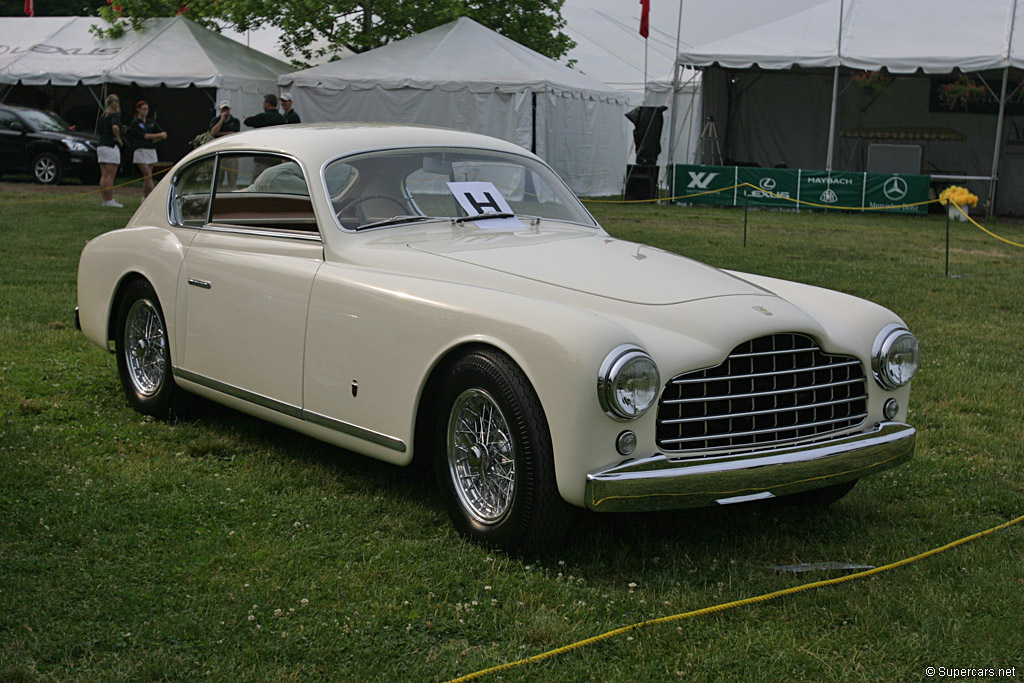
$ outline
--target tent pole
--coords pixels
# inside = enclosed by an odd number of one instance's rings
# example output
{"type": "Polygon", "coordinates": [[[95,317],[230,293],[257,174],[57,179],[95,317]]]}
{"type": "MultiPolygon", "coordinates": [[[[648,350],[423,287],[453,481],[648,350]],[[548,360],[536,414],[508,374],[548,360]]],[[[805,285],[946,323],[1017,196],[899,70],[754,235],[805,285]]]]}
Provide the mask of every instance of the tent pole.
{"type": "Polygon", "coordinates": [[[994,212],[994,205],[996,190],[998,168],[1000,157],[1004,114],[1008,81],[1008,77],[1009,67],[1007,66],[1004,71],[1002,82],[997,123],[996,129],[994,150],[988,201],[987,213],[986,214],[987,218],[991,218],[994,212]]]}
{"type": "Polygon", "coordinates": [[[838,87],[840,68],[842,59],[841,54],[841,48],[843,27],[844,5],[844,0],[840,0],[839,6],[840,12],[839,11],[838,29],[836,51],[836,63],[833,80],[829,136],[826,163],[826,172],[831,172],[833,163],[833,154],[837,116],[838,87]]]}
{"type": "Polygon", "coordinates": [[[1010,26],[1010,35],[1007,50],[1007,65],[1004,70],[1002,82],[996,131],[993,156],[993,164],[991,174],[987,212],[987,218],[991,218],[994,213],[994,206],[996,191],[998,167],[1001,148],[1003,123],[1005,108],[1012,44],[1018,5],[1018,0],[1014,0],[1010,26]]]}
{"type": "MultiPolygon", "coordinates": [[[[681,33],[683,10],[683,0],[680,0],[677,27],[676,57],[674,61],[674,67],[670,113],[670,128],[668,158],[668,165],[666,179],[669,184],[669,191],[670,195],[674,193],[674,173],[676,142],[675,132],[677,123],[676,109],[681,80],[680,75],[682,66],[678,63],[678,57],[681,41],[681,33]]],[[[646,82],[645,84],[645,97],[646,95],[646,82]]]]}

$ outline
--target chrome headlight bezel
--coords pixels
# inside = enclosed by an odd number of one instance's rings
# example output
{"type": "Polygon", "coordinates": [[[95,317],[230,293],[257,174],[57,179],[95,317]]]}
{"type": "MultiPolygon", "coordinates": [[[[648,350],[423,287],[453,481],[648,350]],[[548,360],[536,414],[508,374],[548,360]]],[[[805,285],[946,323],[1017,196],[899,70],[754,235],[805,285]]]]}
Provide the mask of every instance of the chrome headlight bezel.
{"type": "Polygon", "coordinates": [[[872,351],[872,369],[876,382],[883,388],[890,391],[900,388],[910,383],[920,366],[920,348],[916,337],[900,324],[890,324],[881,330],[875,340],[872,351]],[[907,362],[906,354],[909,354],[910,370],[900,368],[907,362]]]}
{"type": "Polygon", "coordinates": [[[643,415],[656,403],[661,391],[660,373],[653,358],[642,349],[634,345],[626,344],[615,348],[607,355],[602,363],[598,374],[597,393],[602,408],[606,414],[619,421],[627,421],[637,419],[643,415]],[[621,383],[628,380],[626,375],[631,372],[639,373],[639,380],[646,386],[638,390],[635,386],[631,389],[623,387],[621,383]]]}

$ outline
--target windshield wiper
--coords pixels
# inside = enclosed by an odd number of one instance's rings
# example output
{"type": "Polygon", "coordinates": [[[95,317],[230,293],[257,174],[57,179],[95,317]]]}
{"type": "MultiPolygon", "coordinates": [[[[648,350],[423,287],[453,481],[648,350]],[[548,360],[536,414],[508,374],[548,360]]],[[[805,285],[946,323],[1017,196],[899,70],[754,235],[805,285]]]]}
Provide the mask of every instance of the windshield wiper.
{"type": "Polygon", "coordinates": [[[471,221],[491,219],[514,218],[517,214],[506,212],[487,212],[485,213],[475,215],[458,217],[453,219],[453,222],[460,223],[471,221]]]}
{"type": "Polygon", "coordinates": [[[433,219],[432,217],[424,216],[399,215],[390,218],[361,225],[357,227],[357,230],[374,227],[380,227],[394,224],[420,222],[433,219]]]}

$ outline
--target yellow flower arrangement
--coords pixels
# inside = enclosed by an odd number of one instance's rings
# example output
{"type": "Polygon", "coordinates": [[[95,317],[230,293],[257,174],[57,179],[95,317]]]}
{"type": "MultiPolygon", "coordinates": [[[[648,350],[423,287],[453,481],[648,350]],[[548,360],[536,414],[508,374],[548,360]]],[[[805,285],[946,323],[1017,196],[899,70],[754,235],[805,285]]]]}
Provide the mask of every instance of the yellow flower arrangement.
{"type": "Polygon", "coordinates": [[[966,188],[954,185],[949,187],[942,192],[939,197],[940,203],[945,206],[951,201],[958,206],[977,206],[978,202],[978,197],[972,193],[966,188]]]}

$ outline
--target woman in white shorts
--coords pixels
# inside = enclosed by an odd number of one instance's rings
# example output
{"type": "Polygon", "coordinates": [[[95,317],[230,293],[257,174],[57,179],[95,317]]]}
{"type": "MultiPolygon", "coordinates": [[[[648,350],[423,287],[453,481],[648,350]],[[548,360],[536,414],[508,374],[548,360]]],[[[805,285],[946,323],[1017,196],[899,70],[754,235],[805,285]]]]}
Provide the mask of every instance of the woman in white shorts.
{"type": "Polygon", "coordinates": [[[130,140],[134,149],[133,158],[133,163],[137,164],[143,175],[143,200],[147,197],[153,189],[152,168],[157,161],[156,143],[165,139],[167,135],[155,120],[148,118],[149,104],[141,99],[137,104],[136,116],[129,125],[128,131],[130,140]]]}
{"type": "Polygon", "coordinates": [[[121,161],[119,148],[122,143],[120,128],[120,109],[118,96],[110,93],[105,100],[105,110],[98,123],[97,130],[99,141],[97,148],[97,154],[101,177],[99,182],[99,186],[103,200],[103,206],[118,208],[123,206],[113,198],[113,185],[117,170],[121,161]]]}

